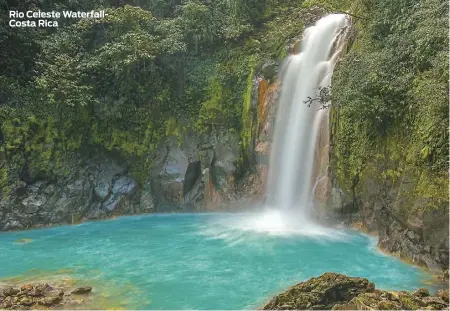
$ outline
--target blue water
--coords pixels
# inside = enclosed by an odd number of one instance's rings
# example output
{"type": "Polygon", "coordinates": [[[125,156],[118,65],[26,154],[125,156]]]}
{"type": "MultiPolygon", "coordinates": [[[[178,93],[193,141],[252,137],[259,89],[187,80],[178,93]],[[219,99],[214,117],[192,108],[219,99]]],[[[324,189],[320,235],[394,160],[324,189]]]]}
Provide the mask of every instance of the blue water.
{"type": "Polygon", "coordinates": [[[111,220],[86,223],[75,226],[65,226],[0,234],[0,278],[24,278],[36,275],[44,278],[58,273],[74,279],[80,284],[90,284],[94,286],[94,292],[108,298],[106,303],[130,309],[257,309],[274,295],[296,283],[328,271],[340,272],[353,276],[366,277],[382,289],[411,290],[423,285],[422,281],[430,277],[419,269],[408,265],[394,258],[377,252],[374,239],[352,231],[308,230],[284,230],[276,225],[272,226],[272,217],[257,217],[247,214],[173,214],[159,215],[122,217],[111,220]],[[28,239],[26,243],[20,243],[20,239],[28,239]]]}

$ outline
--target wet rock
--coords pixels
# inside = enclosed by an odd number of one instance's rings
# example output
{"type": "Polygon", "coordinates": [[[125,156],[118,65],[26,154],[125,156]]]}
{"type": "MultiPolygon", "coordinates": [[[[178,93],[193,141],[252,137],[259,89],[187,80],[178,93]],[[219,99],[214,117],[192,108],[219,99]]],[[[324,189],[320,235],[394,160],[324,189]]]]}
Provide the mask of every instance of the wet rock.
{"type": "Polygon", "coordinates": [[[29,284],[26,284],[24,285],[19,289],[23,292],[28,292],[32,290],[33,290],[34,286],[33,288],[33,285],[29,284]]]}
{"type": "Polygon", "coordinates": [[[26,244],[32,242],[32,239],[24,238],[20,239],[19,239],[14,242],[21,244],[26,244]]]}
{"type": "Polygon", "coordinates": [[[17,295],[20,291],[19,289],[16,289],[12,287],[10,287],[8,288],[3,290],[3,295],[6,296],[13,296],[17,295]]]}
{"type": "Polygon", "coordinates": [[[9,296],[5,298],[4,298],[2,303],[0,304],[0,308],[10,308],[12,306],[13,302],[13,297],[9,296]]]}
{"type": "Polygon", "coordinates": [[[150,212],[154,210],[155,204],[155,200],[153,196],[153,192],[152,191],[150,181],[143,186],[143,187],[140,198],[140,209],[146,212],[150,212]]]}
{"type": "Polygon", "coordinates": [[[25,296],[26,297],[22,297],[19,302],[21,304],[19,305],[27,306],[31,306],[33,304],[33,300],[29,297],[25,296]]]}
{"type": "Polygon", "coordinates": [[[448,308],[448,302],[446,303],[442,298],[434,296],[429,296],[431,297],[427,297],[423,298],[423,302],[426,304],[427,308],[434,310],[441,310],[447,308],[448,308]]]}
{"type": "Polygon", "coordinates": [[[444,269],[441,275],[438,276],[439,279],[443,281],[448,281],[449,279],[449,271],[448,269],[444,269]]]}
{"type": "Polygon", "coordinates": [[[355,297],[362,293],[373,291],[375,287],[373,283],[364,278],[354,277],[349,277],[341,274],[333,273],[325,273],[319,277],[300,283],[292,287],[285,292],[273,298],[268,304],[264,306],[263,310],[273,310],[286,309],[290,310],[301,309],[331,309],[335,304],[348,302],[355,297]]]}
{"type": "Polygon", "coordinates": [[[317,309],[350,310],[440,310],[448,308],[448,290],[440,290],[435,296],[431,296],[427,289],[421,288],[411,293],[405,291],[391,292],[375,289],[374,285],[366,279],[348,277],[344,275],[333,273],[327,273],[317,278],[313,278],[292,287],[286,292],[275,297],[263,308],[266,309],[301,309],[312,310],[317,309]]]}
{"type": "Polygon", "coordinates": [[[412,295],[405,291],[402,291],[398,293],[398,302],[399,300],[403,307],[402,309],[411,310],[417,310],[421,308],[422,307],[426,306],[426,303],[416,297],[412,296],[412,295]]]}
{"type": "Polygon", "coordinates": [[[437,291],[436,296],[440,298],[444,301],[448,303],[449,301],[449,290],[447,289],[442,289],[437,291]]]}
{"type": "Polygon", "coordinates": [[[215,188],[223,192],[229,192],[233,184],[233,176],[236,170],[236,164],[238,157],[238,149],[231,147],[233,146],[237,146],[237,142],[236,144],[230,143],[236,138],[232,136],[224,136],[224,141],[219,142],[216,147],[214,151],[214,158],[211,171],[212,175],[212,180],[214,184],[215,188]]]}
{"type": "Polygon", "coordinates": [[[50,306],[56,305],[62,301],[62,297],[60,296],[45,296],[47,297],[40,298],[38,301],[39,304],[45,306],[49,307],[50,306]]]}
{"type": "Polygon", "coordinates": [[[14,230],[21,229],[25,228],[25,225],[20,222],[21,221],[15,220],[7,220],[5,224],[2,229],[4,231],[14,230]]]}
{"type": "Polygon", "coordinates": [[[3,299],[0,295],[0,309],[35,309],[39,305],[47,307],[53,307],[59,304],[63,299],[64,292],[61,290],[54,289],[49,285],[45,283],[36,285],[28,284],[23,285],[20,289],[17,289],[10,287],[2,291],[3,299]]]}
{"type": "Polygon", "coordinates": [[[92,288],[93,287],[87,286],[83,287],[79,287],[73,290],[72,293],[73,294],[86,294],[90,292],[91,292],[92,288]]]}
{"type": "Polygon", "coordinates": [[[415,290],[412,295],[415,297],[419,297],[420,298],[430,296],[429,290],[425,288],[420,288],[416,290],[415,290]]]}
{"type": "Polygon", "coordinates": [[[271,60],[270,61],[266,61],[262,66],[261,69],[261,73],[265,80],[272,80],[276,75],[278,67],[278,65],[275,61],[271,60]]]}

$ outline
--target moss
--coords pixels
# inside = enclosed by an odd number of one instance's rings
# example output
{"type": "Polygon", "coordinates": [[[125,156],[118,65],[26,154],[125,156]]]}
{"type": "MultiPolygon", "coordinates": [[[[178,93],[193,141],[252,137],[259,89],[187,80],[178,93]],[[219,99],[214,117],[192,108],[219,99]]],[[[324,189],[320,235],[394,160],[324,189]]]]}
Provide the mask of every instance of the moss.
{"type": "Polygon", "coordinates": [[[381,300],[377,305],[377,309],[380,310],[398,310],[399,308],[393,302],[386,300],[381,300]]]}
{"type": "Polygon", "coordinates": [[[398,296],[398,298],[406,310],[417,310],[422,306],[418,304],[410,294],[406,293],[400,292],[398,296]]]}
{"type": "Polygon", "coordinates": [[[211,131],[217,128],[224,126],[226,122],[226,112],[223,106],[224,102],[224,88],[219,81],[217,76],[212,76],[209,81],[207,92],[207,100],[203,102],[199,112],[198,118],[195,125],[196,130],[200,133],[206,133],[211,131]]]}
{"type": "Polygon", "coordinates": [[[177,140],[179,145],[181,145],[183,138],[183,130],[181,126],[174,117],[170,117],[165,123],[165,127],[166,131],[165,130],[166,137],[174,136],[177,140]]]}
{"type": "Polygon", "coordinates": [[[249,72],[247,80],[246,89],[244,96],[244,99],[242,113],[242,121],[241,140],[242,146],[245,151],[250,145],[252,134],[252,127],[253,117],[251,113],[251,106],[253,83],[253,77],[254,79],[256,61],[255,57],[251,56],[249,62],[249,72]]]}
{"type": "Polygon", "coordinates": [[[0,168],[0,192],[5,196],[7,196],[8,195],[10,191],[10,187],[8,185],[8,173],[7,168],[8,167],[4,166],[0,168]]]}

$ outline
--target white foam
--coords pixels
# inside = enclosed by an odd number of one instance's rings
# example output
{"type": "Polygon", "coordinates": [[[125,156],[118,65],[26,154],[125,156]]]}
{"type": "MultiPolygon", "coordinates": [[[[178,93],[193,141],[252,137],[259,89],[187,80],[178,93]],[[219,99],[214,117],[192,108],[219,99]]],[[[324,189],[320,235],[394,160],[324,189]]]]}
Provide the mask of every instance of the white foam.
{"type": "Polygon", "coordinates": [[[234,245],[234,244],[264,236],[295,237],[293,236],[308,238],[325,241],[346,241],[350,236],[343,231],[325,227],[311,222],[301,223],[301,217],[296,217],[295,214],[289,213],[282,209],[267,209],[262,212],[223,214],[206,224],[201,230],[201,234],[213,239],[223,239],[234,245]]]}

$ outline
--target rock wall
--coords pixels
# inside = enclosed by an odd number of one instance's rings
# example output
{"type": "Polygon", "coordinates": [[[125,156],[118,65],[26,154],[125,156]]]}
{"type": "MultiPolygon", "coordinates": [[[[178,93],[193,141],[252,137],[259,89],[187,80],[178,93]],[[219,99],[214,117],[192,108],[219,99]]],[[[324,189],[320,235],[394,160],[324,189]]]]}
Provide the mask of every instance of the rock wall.
{"type": "Polygon", "coordinates": [[[158,212],[177,212],[214,210],[237,198],[234,177],[237,171],[237,164],[239,153],[239,138],[237,134],[224,132],[201,139],[187,133],[181,143],[175,137],[171,137],[160,146],[155,153],[151,168],[148,172],[144,172],[146,182],[140,184],[129,171],[125,159],[104,150],[88,149],[83,153],[74,153],[65,158],[66,163],[60,166],[64,172],[55,172],[56,179],[25,181],[18,180],[8,192],[0,198],[0,230],[13,230],[52,225],[76,223],[88,219],[98,219],[121,215],[158,212]]]}
{"type": "Polygon", "coordinates": [[[35,176],[25,179],[16,176],[16,181],[0,198],[0,230],[17,230],[50,225],[77,223],[89,219],[99,219],[121,215],[160,212],[182,212],[211,211],[234,208],[239,205],[229,204],[238,200],[247,201],[249,205],[256,201],[262,199],[268,167],[269,153],[279,87],[276,77],[278,62],[268,61],[258,69],[253,79],[250,118],[253,118],[251,133],[251,145],[243,161],[240,134],[230,130],[216,130],[208,134],[186,133],[170,136],[162,142],[149,158],[136,160],[151,162],[150,169],[139,173],[140,179],[129,168],[134,159],[125,158],[110,151],[92,146],[85,146],[81,151],[68,154],[63,157],[64,163],[48,163],[53,178],[35,176]]]}
{"type": "MultiPolygon", "coordinates": [[[[408,202],[408,196],[413,192],[414,180],[408,175],[401,176],[399,181],[393,184],[385,180],[380,176],[381,168],[375,172],[362,176],[359,180],[355,179],[353,194],[343,191],[335,180],[327,211],[326,217],[341,221],[348,226],[354,227],[372,234],[378,235],[378,245],[381,249],[418,265],[425,266],[434,271],[438,272],[448,268],[449,260],[449,213],[448,204],[443,203],[439,208],[427,208],[426,203],[434,198],[419,198],[414,202],[408,202]]],[[[376,163],[370,163],[375,167],[376,163]]]]}
{"type": "Polygon", "coordinates": [[[449,190],[439,185],[424,184],[423,180],[427,173],[426,171],[414,169],[397,150],[403,145],[398,139],[394,144],[386,143],[379,155],[375,155],[365,163],[362,170],[356,174],[350,175],[339,174],[345,161],[334,153],[335,135],[339,135],[338,125],[339,115],[338,109],[334,109],[331,116],[330,131],[331,135],[330,164],[329,176],[332,184],[326,207],[317,210],[318,217],[329,222],[341,221],[345,224],[378,236],[378,247],[383,250],[418,265],[427,267],[439,273],[448,268],[449,262],[449,211],[448,198],[441,199],[443,193],[449,190]],[[430,195],[428,187],[432,187],[438,191],[436,195],[430,195]]]}

